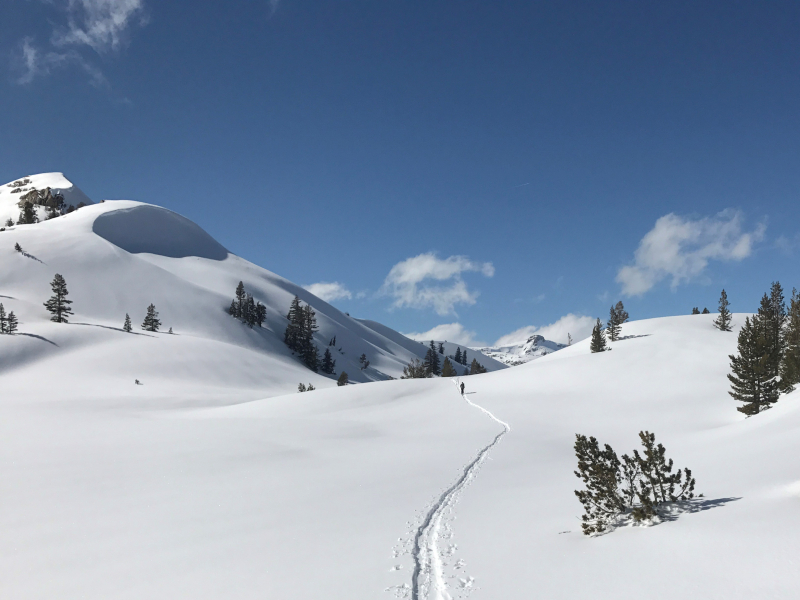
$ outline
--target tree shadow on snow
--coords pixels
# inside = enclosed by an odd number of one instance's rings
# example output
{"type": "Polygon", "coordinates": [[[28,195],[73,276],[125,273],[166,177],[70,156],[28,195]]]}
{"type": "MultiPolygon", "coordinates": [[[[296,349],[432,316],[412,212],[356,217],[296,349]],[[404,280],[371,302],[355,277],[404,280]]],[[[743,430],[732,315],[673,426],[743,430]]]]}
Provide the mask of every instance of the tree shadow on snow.
{"type": "Polygon", "coordinates": [[[10,296],[0,295],[0,298],[2,298],[16,300],[16,298],[10,296]]]}
{"type": "Polygon", "coordinates": [[[605,535],[617,529],[628,526],[639,526],[646,527],[655,526],[665,522],[673,522],[678,520],[682,515],[702,512],[727,505],[728,503],[738,501],[742,497],[727,497],[715,499],[697,498],[686,501],[667,503],[660,506],[657,510],[657,516],[645,521],[635,522],[630,512],[620,515],[612,522],[608,524],[606,531],[599,535],[605,535]]]}
{"type": "Polygon", "coordinates": [[[633,335],[623,336],[619,337],[617,341],[619,341],[638,338],[647,337],[651,336],[653,334],[642,334],[638,335],[633,335]]]}
{"type": "Polygon", "coordinates": [[[89,326],[103,328],[124,333],[131,335],[143,336],[148,337],[157,337],[144,333],[132,331],[127,333],[124,329],[118,327],[106,326],[98,324],[82,323],[71,323],[72,325],[76,325],[89,326]]]}
{"type": "Polygon", "coordinates": [[[57,347],[60,347],[56,343],[42,336],[34,334],[17,332],[13,335],[30,337],[44,341],[57,347]]]}

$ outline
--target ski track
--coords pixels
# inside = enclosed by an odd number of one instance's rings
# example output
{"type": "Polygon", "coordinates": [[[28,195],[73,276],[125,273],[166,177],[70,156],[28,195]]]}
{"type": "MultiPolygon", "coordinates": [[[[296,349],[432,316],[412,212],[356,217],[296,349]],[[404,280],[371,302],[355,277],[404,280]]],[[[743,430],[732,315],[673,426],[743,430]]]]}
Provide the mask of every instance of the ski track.
{"type": "MultiPolygon", "coordinates": [[[[491,451],[511,429],[510,425],[494,416],[491,412],[468,399],[465,394],[460,396],[471,406],[479,410],[504,427],[503,431],[498,434],[491,443],[481,449],[475,459],[466,466],[458,480],[449,488],[441,494],[429,511],[416,533],[412,553],[414,564],[414,571],[412,576],[411,595],[412,600],[452,600],[452,596],[448,593],[444,572],[442,556],[438,545],[443,518],[447,512],[452,510],[465,486],[475,478],[480,467],[491,451]]],[[[459,390],[460,381],[456,378],[454,382],[459,390]]]]}

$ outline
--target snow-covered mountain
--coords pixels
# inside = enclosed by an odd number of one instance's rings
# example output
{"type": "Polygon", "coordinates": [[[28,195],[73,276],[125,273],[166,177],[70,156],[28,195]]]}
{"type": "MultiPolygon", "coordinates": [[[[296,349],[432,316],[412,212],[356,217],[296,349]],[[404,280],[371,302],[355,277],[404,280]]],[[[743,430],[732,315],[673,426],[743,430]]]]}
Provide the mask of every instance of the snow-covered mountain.
{"type": "MultiPolygon", "coordinates": [[[[83,207],[61,217],[34,224],[9,227],[0,233],[0,292],[6,311],[13,310],[20,320],[20,334],[12,341],[1,339],[8,347],[0,371],[32,363],[68,365],[93,361],[106,365],[99,376],[109,381],[143,379],[137,375],[184,381],[189,371],[195,384],[210,389],[235,379],[252,387],[254,398],[295,391],[299,382],[321,387],[336,385],[336,377],[314,373],[303,366],[283,342],[288,307],[295,295],[315,309],[319,328],[314,340],[322,353],[329,347],[336,362],[336,374],[346,371],[352,383],[399,378],[405,365],[414,357],[424,358],[425,348],[388,328],[353,319],[299,286],[230,253],[195,223],[162,207],[130,201],[108,201],[83,207]],[[239,280],[268,309],[265,327],[249,328],[226,313],[239,280]],[[57,272],[66,279],[75,314],[68,326],[51,323],[42,303],[51,295],[49,283],[57,272]],[[176,335],[145,335],[138,327],[150,302],[159,310],[164,332],[171,326],[176,335]],[[131,315],[137,335],[124,334],[121,329],[126,313],[131,315]],[[358,358],[365,353],[370,366],[362,371],[358,358]],[[15,252],[18,243],[24,252],[15,252]]],[[[25,187],[46,185],[74,200],[80,192],[58,173],[22,178],[25,187]]],[[[0,208],[16,210],[17,195],[4,185],[0,208]]],[[[503,364],[493,363],[487,369],[505,368],[503,364]]]]}
{"type": "Polygon", "coordinates": [[[0,187],[0,227],[4,226],[10,218],[15,224],[18,220],[21,207],[19,202],[32,201],[36,206],[36,211],[40,220],[44,220],[46,216],[46,202],[55,197],[60,196],[63,200],[65,210],[71,206],[75,208],[94,203],[84,193],[60,172],[54,172],[27,176],[8,183],[0,187]]]}
{"type": "Polygon", "coordinates": [[[511,345],[475,348],[475,350],[497,361],[509,366],[517,366],[542,357],[567,347],[566,345],[547,340],[542,335],[534,335],[529,337],[526,341],[511,345]]]}

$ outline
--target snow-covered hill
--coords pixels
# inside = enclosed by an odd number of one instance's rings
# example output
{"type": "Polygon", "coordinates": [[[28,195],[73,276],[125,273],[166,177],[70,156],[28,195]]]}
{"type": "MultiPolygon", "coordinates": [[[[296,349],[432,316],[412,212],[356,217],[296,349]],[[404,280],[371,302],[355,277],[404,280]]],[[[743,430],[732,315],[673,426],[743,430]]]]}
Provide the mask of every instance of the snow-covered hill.
{"type": "MultiPolygon", "coordinates": [[[[60,195],[63,199],[65,209],[70,206],[77,208],[82,205],[88,205],[94,203],[84,193],[61,173],[55,172],[27,176],[8,183],[0,187],[0,227],[4,226],[10,218],[15,224],[19,219],[20,209],[19,204],[22,198],[31,199],[37,196],[37,201],[43,201],[46,195],[53,196],[60,195]]],[[[35,208],[40,220],[44,220],[46,216],[46,210],[44,205],[40,205],[35,208]]]]}
{"type": "MultiPolygon", "coordinates": [[[[517,368],[465,378],[468,394],[460,396],[453,381],[441,379],[378,382],[252,401],[248,383],[221,377],[217,386],[197,385],[194,365],[173,362],[168,376],[134,356],[145,386],[109,376],[128,358],[96,328],[74,325],[62,330],[95,329],[106,350],[69,363],[44,360],[0,372],[0,473],[0,585],[5,598],[173,599],[260,598],[330,599],[425,598],[600,600],[699,598],[796,598],[800,544],[800,391],[784,397],[767,413],[745,420],[727,393],[728,355],[736,349],[736,334],[714,330],[710,315],[665,318],[626,323],[626,338],[612,344],[613,352],[590,354],[587,340],[517,368]],[[581,535],[573,447],[575,433],[593,435],[619,452],[631,452],[641,429],[653,431],[679,466],[692,468],[701,497],[659,524],[623,527],[596,539],[581,535]]],[[[201,337],[186,336],[175,350],[196,357],[212,349],[201,337]]],[[[2,357],[7,357],[9,340],[0,338],[2,357]]],[[[745,315],[733,315],[737,329],[745,315]]]]}
{"type": "Polygon", "coordinates": [[[542,357],[567,347],[566,345],[547,340],[542,335],[532,335],[525,342],[503,346],[498,346],[475,348],[475,350],[504,364],[511,366],[517,366],[542,357]]]}
{"type": "MultiPolygon", "coordinates": [[[[304,289],[229,252],[203,230],[184,217],[157,206],[128,201],[104,201],[57,218],[30,225],[17,225],[0,232],[0,295],[6,311],[13,310],[20,320],[20,335],[12,339],[0,338],[0,348],[4,353],[0,371],[38,363],[42,369],[54,364],[71,373],[75,364],[95,363],[105,365],[97,375],[107,385],[139,380],[180,381],[206,390],[232,385],[251,388],[253,397],[263,397],[295,391],[299,382],[321,387],[336,385],[336,377],[314,373],[303,366],[283,342],[288,306],[295,295],[316,310],[319,329],[314,339],[322,354],[329,347],[336,362],[336,375],[345,370],[353,383],[399,378],[405,365],[414,357],[424,357],[425,348],[390,329],[351,318],[304,289]],[[226,314],[239,280],[268,310],[264,328],[249,328],[226,314]],[[57,272],[65,277],[75,313],[69,325],[52,324],[42,304],[51,294],[49,283],[57,272]],[[172,326],[174,334],[146,334],[138,327],[150,302],[158,309],[165,333],[172,326]],[[135,335],[125,334],[121,329],[126,313],[131,314],[135,335]],[[362,370],[358,360],[362,353],[370,360],[369,368],[362,370]],[[18,243],[24,252],[14,251],[18,243]]],[[[27,178],[32,183],[59,183],[49,174],[27,178]]],[[[491,364],[488,369],[505,368],[500,364],[491,364]]]]}

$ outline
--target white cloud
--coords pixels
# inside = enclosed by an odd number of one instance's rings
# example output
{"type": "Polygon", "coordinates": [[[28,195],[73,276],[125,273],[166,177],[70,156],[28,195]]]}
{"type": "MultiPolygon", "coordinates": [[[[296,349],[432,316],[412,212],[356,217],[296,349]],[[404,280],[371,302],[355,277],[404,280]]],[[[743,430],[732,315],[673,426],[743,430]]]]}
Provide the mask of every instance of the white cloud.
{"type": "Polygon", "coordinates": [[[321,282],[305,286],[303,287],[316,296],[327,302],[331,302],[340,299],[352,299],[352,294],[343,283],[336,282],[321,282]]]}
{"type": "MultiPolygon", "coordinates": [[[[146,21],[144,14],[144,0],[67,0],[65,9],[67,24],[56,26],[51,36],[52,49],[40,49],[29,36],[22,39],[21,51],[16,60],[17,66],[23,73],[16,81],[21,84],[31,83],[37,76],[44,76],[58,68],[76,65],[88,74],[91,82],[95,87],[109,87],[107,80],[99,69],[91,64],[80,50],[87,47],[99,54],[117,50],[126,42],[128,30],[133,22],[144,25],[146,21]]],[[[66,3],[62,0],[56,7],[66,3]]]]}
{"type": "Polygon", "coordinates": [[[590,336],[596,320],[592,317],[576,315],[569,313],[553,323],[543,326],[526,326],[501,337],[495,342],[494,346],[503,346],[512,345],[523,342],[535,334],[541,335],[548,340],[566,344],[568,333],[572,336],[573,343],[590,336]]]}
{"type": "Polygon", "coordinates": [[[432,308],[440,315],[455,314],[455,304],[475,304],[478,292],[469,290],[461,275],[465,272],[479,272],[488,277],[494,276],[494,267],[490,262],[480,263],[474,262],[463,256],[452,256],[446,259],[440,259],[433,253],[425,253],[405,260],[393,266],[386,278],[380,293],[394,298],[393,307],[432,308]],[[428,283],[432,282],[451,282],[447,285],[439,285],[428,283]]]}
{"type": "Polygon", "coordinates": [[[619,269],[616,279],[622,286],[623,293],[630,296],[642,295],[663,279],[670,278],[673,290],[683,281],[689,281],[703,274],[710,260],[739,261],[752,254],[753,245],[763,239],[766,227],[762,222],[751,232],[742,232],[742,214],[738,211],[726,210],[714,216],[696,220],[687,219],[671,213],[658,219],[653,229],[643,237],[635,253],[633,263],[619,269]]]}
{"type": "Polygon", "coordinates": [[[486,346],[483,342],[476,340],[476,332],[465,329],[461,324],[456,322],[456,323],[445,324],[439,325],[427,331],[418,333],[408,333],[402,334],[407,337],[416,341],[420,341],[427,342],[431,340],[442,341],[446,341],[466,346],[471,346],[475,347],[486,346]]]}

